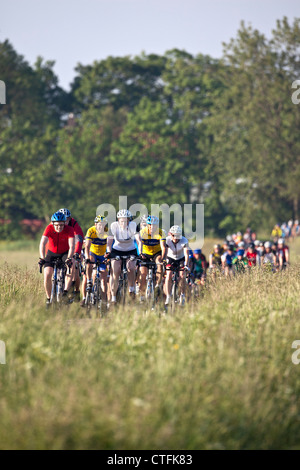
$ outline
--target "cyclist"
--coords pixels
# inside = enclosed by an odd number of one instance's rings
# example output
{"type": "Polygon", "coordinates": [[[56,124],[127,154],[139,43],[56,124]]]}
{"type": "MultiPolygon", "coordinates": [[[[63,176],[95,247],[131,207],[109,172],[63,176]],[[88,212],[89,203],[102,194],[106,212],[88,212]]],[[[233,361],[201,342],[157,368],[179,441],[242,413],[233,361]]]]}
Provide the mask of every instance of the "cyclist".
{"type": "Polygon", "coordinates": [[[216,269],[216,268],[220,270],[222,265],[221,256],[222,256],[222,252],[220,244],[215,244],[214,247],[213,251],[209,256],[209,266],[210,270],[214,272],[216,269]]]}
{"type": "Polygon", "coordinates": [[[236,255],[233,260],[232,263],[234,267],[236,272],[240,273],[245,272],[246,268],[248,265],[248,259],[245,255],[245,250],[243,249],[239,249],[236,253],[236,255]]]}
{"type": "Polygon", "coordinates": [[[279,223],[276,223],[273,229],[272,228],[271,237],[272,238],[274,242],[278,242],[277,241],[282,235],[282,231],[279,223]]]}
{"type": "Polygon", "coordinates": [[[130,257],[127,261],[128,279],[129,295],[132,300],[135,298],[135,284],[136,264],[137,250],[134,242],[136,233],[136,223],[130,220],[132,216],[129,210],[125,209],[121,209],[117,214],[117,221],[112,223],[109,232],[108,237],[106,258],[110,258],[111,260],[110,291],[111,289],[111,304],[115,304],[119,278],[121,271],[122,261],[117,257],[122,256],[126,256],[130,257]]]}
{"type": "Polygon", "coordinates": [[[234,246],[231,242],[228,247],[228,250],[222,256],[222,260],[224,268],[225,275],[228,276],[233,274],[233,259],[235,258],[234,247],[234,246]]]}
{"type": "MultiPolygon", "coordinates": [[[[85,239],[85,253],[86,275],[86,290],[91,291],[93,283],[92,276],[93,264],[98,261],[102,264],[100,266],[101,276],[101,288],[105,303],[107,299],[107,271],[104,254],[105,256],[107,245],[107,230],[108,232],[107,223],[107,219],[102,215],[98,215],[94,220],[94,226],[90,227],[87,231],[85,239]]],[[[85,306],[85,290],[82,291],[83,299],[80,305],[85,306]]]]}
{"type": "Polygon", "coordinates": [[[181,289],[180,302],[182,306],[185,302],[185,288],[186,282],[184,282],[185,272],[189,270],[188,266],[189,262],[189,246],[188,241],[182,234],[182,230],[180,226],[175,225],[170,228],[169,234],[166,239],[166,276],[164,288],[166,297],[165,303],[167,306],[170,302],[170,296],[172,285],[172,269],[180,269],[179,273],[180,281],[180,291],[181,289]]]}
{"type": "Polygon", "coordinates": [[[62,296],[66,297],[69,290],[72,284],[73,266],[73,258],[75,242],[75,238],[74,229],[71,227],[66,225],[66,218],[64,214],[60,212],[57,212],[52,215],[50,224],[46,228],[41,238],[39,248],[40,254],[39,265],[44,267],[44,285],[47,298],[46,304],[50,304],[50,300],[52,285],[52,278],[54,265],[53,263],[54,259],[61,258],[70,267],[72,267],[71,274],[66,275],[65,289],[62,296]],[[46,247],[48,244],[48,250],[46,254],[46,247]]]}
{"type": "Polygon", "coordinates": [[[253,242],[250,242],[248,249],[246,253],[246,258],[247,256],[249,266],[252,267],[257,265],[258,261],[258,255],[253,242]]]}
{"type": "Polygon", "coordinates": [[[275,270],[276,260],[276,256],[272,250],[272,244],[270,241],[266,241],[264,245],[265,251],[262,257],[262,263],[263,267],[271,267],[269,268],[273,271],[275,270]]]}
{"type": "Polygon", "coordinates": [[[195,281],[199,280],[199,283],[204,286],[206,277],[207,263],[206,258],[201,249],[195,249],[194,251],[194,255],[192,271],[193,277],[195,281]]]}
{"type": "Polygon", "coordinates": [[[73,258],[77,262],[76,267],[78,268],[73,270],[75,274],[73,278],[73,284],[75,288],[74,294],[75,296],[75,301],[80,301],[80,278],[79,274],[78,263],[80,263],[81,257],[81,252],[83,243],[84,235],[82,230],[79,224],[75,219],[71,217],[71,212],[67,208],[63,208],[58,211],[63,213],[66,217],[66,226],[70,226],[74,229],[75,239],[75,250],[73,258]]]}
{"type": "Polygon", "coordinates": [[[284,243],[284,239],[283,238],[279,238],[278,240],[278,244],[277,248],[278,252],[278,266],[280,270],[283,270],[288,266],[289,262],[289,250],[288,246],[284,243]]]}
{"type": "MultiPolygon", "coordinates": [[[[142,228],[136,237],[139,246],[140,256],[141,260],[148,261],[154,261],[157,265],[157,277],[155,287],[155,295],[158,296],[160,292],[159,287],[162,280],[162,268],[161,264],[162,260],[165,256],[166,247],[165,243],[166,237],[164,230],[159,228],[159,217],[149,215],[146,220],[146,227],[142,228]]],[[[140,300],[143,301],[145,298],[144,294],[145,294],[147,270],[147,266],[140,266],[140,283],[139,288],[141,296],[140,300]]]]}

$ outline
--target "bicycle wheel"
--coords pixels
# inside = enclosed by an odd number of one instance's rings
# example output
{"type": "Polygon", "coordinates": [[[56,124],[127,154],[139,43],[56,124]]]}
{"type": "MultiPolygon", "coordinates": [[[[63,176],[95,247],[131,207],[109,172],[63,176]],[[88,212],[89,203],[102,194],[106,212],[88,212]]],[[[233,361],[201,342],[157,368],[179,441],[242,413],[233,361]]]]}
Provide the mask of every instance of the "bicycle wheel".
{"type": "Polygon", "coordinates": [[[52,286],[50,299],[50,303],[53,305],[56,301],[57,286],[56,285],[56,280],[53,276],[52,282],[52,286]]]}
{"type": "Polygon", "coordinates": [[[176,278],[173,282],[172,286],[171,295],[171,308],[172,312],[174,312],[178,303],[178,283],[176,278]]]}
{"type": "Polygon", "coordinates": [[[57,298],[57,302],[59,305],[62,301],[64,286],[64,274],[63,269],[58,269],[57,272],[57,291],[56,296],[57,298]]]}
{"type": "Polygon", "coordinates": [[[100,306],[100,279],[97,277],[96,277],[94,286],[93,291],[93,296],[94,306],[98,311],[98,309],[100,306]]]}
{"type": "Polygon", "coordinates": [[[154,285],[152,275],[148,276],[148,277],[146,289],[146,299],[147,303],[152,307],[150,308],[154,308],[155,301],[154,290],[154,285]]]}

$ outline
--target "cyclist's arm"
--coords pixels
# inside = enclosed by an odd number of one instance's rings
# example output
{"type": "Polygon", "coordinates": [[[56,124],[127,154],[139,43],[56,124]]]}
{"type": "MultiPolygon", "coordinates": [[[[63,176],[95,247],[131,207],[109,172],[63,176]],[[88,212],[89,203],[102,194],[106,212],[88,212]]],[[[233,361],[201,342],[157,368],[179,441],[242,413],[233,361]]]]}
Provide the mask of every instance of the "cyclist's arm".
{"type": "Polygon", "coordinates": [[[188,268],[189,264],[189,247],[188,245],[184,247],[185,262],[185,266],[187,266],[188,268]]]}
{"type": "Polygon", "coordinates": [[[74,228],[75,238],[75,252],[79,254],[81,253],[82,246],[84,237],[83,231],[77,221],[75,225],[73,228],[74,228]]]}
{"type": "Polygon", "coordinates": [[[107,240],[107,252],[109,253],[111,252],[114,238],[110,236],[109,236],[107,240]]]}
{"type": "Polygon", "coordinates": [[[67,257],[70,258],[72,258],[74,253],[75,245],[75,239],[74,237],[70,237],[68,240],[69,245],[69,249],[67,257]]]}
{"type": "Polygon", "coordinates": [[[166,240],[161,239],[160,242],[161,249],[162,253],[161,256],[163,261],[166,257],[166,251],[167,247],[166,244],[166,240]]]}
{"type": "Polygon", "coordinates": [[[39,249],[40,253],[40,257],[41,259],[45,259],[46,253],[46,246],[48,242],[49,238],[43,235],[41,239],[39,249]]]}
{"type": "Polygon", "coordinates": [[[85,259],[89,259],[90,255],[90,248],[92,241],[90,239],[86,239],[85,248],[85,259]]]}
{"type": "Polygon", "coordinates": [[[143,246],[142,240],[140,234],[140,232],[137,232],[135,236],[136,241],[137,241],[139,252],[141,254],[142,254],[142,250],[143,246]]]}

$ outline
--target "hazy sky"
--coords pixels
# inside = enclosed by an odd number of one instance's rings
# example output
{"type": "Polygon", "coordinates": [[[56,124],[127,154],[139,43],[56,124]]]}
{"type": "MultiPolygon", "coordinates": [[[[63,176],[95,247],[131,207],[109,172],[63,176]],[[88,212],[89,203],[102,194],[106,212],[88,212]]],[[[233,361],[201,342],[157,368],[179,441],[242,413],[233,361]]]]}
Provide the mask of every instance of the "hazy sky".
{"type": "Polygon", "coordinates": [[[32,65],[39,55],[48,60],[55,60],[56,64],[54,69],[59,78],[61,87],[68,89],[75,75],[74,69],[77,63],[90,64],[95,60],[102,60],[109,56],[139,55],[141,52],[163,54],[168,50],[174,48],[183,49],[192,54],[208,54],[215,58],[222,57],[222,42],[228,42],[230,38],[235,37],[242,19],[270,38],[272,29],[276,26],[276,19],[281,19],[286,15],[291,21],[296,17],[300,17],[300,0],[84,0],[0,0],[0,41],[8,39],[17,51],[32,65]]]}

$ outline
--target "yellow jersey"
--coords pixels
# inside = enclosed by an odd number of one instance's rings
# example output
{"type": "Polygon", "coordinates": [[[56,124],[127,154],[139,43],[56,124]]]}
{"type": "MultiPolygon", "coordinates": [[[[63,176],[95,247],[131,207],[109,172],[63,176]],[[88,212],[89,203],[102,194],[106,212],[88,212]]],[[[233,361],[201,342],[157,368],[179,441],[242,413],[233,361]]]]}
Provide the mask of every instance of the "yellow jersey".
{"type": "Polygon", "coordinates": [[[86,240],[91,240],[90,252],[98,256],[102,256],[105,254],[107,245],[107,233],[105,233],[101,234],[101,238],[100,239],[95,226],[91,226],[88,230],[86,234],[86,240]]]}
{"type": "Polygon", "coordinates": [[[153,234],[149,234],[147,226],[140,231],[140,235],[142,242],[142,254],[147,254],[145,255],[153,256],[159,252],[161,251],[160,240],[166,240],[166,235],[164,231],[165,230],[159,229],[153,234]]]}

